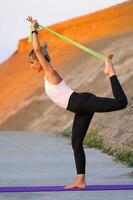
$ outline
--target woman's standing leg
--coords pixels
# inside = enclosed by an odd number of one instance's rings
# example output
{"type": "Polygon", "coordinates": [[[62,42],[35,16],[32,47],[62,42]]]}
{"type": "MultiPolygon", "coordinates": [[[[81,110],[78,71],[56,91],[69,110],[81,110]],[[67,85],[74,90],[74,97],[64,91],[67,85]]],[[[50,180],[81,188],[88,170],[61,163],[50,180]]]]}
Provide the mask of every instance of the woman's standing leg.
{"type": "Polygon", "coordinates": [[[67,185],[66,188],[79,187],[84,187],[86,186],[85,173],[86,160],[85,153],[83,147],[83,141],[87,131],[90,123],[94,114],[95,113],[91,112],[85,115],[77,114],[75,114],[72,130],[72,147],[74,152],[74,156],[76,167],[77,174],[76,181],[67,185]]]}

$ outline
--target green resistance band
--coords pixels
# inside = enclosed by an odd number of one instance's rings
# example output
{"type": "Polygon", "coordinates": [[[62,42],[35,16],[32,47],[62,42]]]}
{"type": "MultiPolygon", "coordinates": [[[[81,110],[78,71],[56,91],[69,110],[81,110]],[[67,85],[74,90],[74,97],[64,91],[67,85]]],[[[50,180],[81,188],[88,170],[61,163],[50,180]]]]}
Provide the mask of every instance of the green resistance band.
{"type": "MultiPolygon", "coordinates": [[[[79,48],[88,53],[91,54],[96,57],[103,60],[110,60],[110,59],[95,51],[80,44],[67,37],[60,34],[46,27],[42,26],[38,24],[38,28],[43,28],[47,30],[49,32],[61,39],[69,43],[78,48],[79,48]]],[[[32,34],[31,27],[30,25],[30,31],[29,40],[31,43],[33,38],[32,34]]]]}

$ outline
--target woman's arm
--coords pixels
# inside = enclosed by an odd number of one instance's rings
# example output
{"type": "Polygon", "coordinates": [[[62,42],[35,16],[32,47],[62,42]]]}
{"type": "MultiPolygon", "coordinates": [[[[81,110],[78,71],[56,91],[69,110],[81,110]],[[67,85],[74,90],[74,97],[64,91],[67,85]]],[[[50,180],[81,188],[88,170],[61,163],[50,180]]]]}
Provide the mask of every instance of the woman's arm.
{"type": "MultiPolygon", "coordinates": [[[[35,32],[33,32],[33,41],[32,45],[33,43],[33,48],[38,59],[40,63],[45,71],[46,73],[46,71],[51,69],[52,67],[50,63],[48,63],[44,57],[44,56],[41,50],[41,46],[39,41],[38,36],[35,32]]],[[[31,22],[32,31],[33,31],[37,30],[36,29],[37,20],[33,20],[32,17],[28,17],[27,20],[31,22]]]]}
{"type": "MultiPolygon", "coordinates": [[[[33,33],[33,43],[32,41],[33,45],[33,46],[35,53],[37,52],[41,52],[41,47],[37,34],[34,32],[33,33]]],[[[36,29],[31,30],[33,31],[36,29]]]]}

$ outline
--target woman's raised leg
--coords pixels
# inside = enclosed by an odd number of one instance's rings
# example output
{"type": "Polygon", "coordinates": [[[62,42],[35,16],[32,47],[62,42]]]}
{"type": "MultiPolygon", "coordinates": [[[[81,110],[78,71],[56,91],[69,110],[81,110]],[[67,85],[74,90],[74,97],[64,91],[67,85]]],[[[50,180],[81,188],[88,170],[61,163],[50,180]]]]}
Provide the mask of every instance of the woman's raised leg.
{"type": "MultiPolygon", "coordinates": [[[[97,112],[109,112],[118,110],[122,109],[126,107],[128,103],[127,98],[118,79],[115,73],[114,67],[111,61],[105,61],[105,74],[108,74],[110,79],[112,90],[114,98],[98,97],[92,94],[89,97],[86,101],[83,106],[86,111],[97,112]]],[[[112,55],[110,55],[109,58],[112,58],[112,55]]]]}
{"type": "Polygon", "coordinates": [[[79,93],[73,94],[71,98],[69,103],[68,110],[72,111],[73,112],[82,114],[86,114],[90,112],[109,112],[113,111],[120,110],[126,107],[128,103],[127,98],[117,77],[115,73],[115,71],[113,65],[111,61],[106,61],[105,64],[105,73],[109,75],[109,77],[111,84],[112,90],[114,97],[115,98],[99,97],[90,93],[79,93]]]}

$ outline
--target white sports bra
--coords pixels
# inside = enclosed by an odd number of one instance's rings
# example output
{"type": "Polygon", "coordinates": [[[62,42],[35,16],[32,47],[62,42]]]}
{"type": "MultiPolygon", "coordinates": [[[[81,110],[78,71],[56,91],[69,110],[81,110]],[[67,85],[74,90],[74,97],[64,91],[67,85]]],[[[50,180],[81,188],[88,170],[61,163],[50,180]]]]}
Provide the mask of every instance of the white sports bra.
{"type": "Polygon", "coordinates": [[[60,83],[56,84],[52,84],[48,81],[46,77],[44,77],[45,81],[45,89],[46,93],[52,101],[61,107],[65,109],[66,109],[68,105],[69,99],[71,95],[74,91],[66,84],[64,80],[63,79],[60,83]]]}

